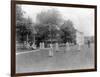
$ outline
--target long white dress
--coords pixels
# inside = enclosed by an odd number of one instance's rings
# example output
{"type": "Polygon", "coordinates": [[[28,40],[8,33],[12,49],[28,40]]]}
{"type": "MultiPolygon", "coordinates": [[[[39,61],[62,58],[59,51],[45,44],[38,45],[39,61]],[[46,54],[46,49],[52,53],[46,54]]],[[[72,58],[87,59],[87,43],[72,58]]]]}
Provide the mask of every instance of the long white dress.
{"type": "Polygon", "coordinates": [[[59,46],[57,42],[56,45],[55,50],[58,51],[59,51],[59,46]]]}
{"type": "Polygon", "coordinates": [[[50,45],[49,56],[52,57],[53,55],[53,48],[51,43],[50,45]]]}
{"type": "Polygon", "coordinates": [[[69,51],[70,49],[69,43],[67,41],[66,43],[66,51],[69,51]]]}

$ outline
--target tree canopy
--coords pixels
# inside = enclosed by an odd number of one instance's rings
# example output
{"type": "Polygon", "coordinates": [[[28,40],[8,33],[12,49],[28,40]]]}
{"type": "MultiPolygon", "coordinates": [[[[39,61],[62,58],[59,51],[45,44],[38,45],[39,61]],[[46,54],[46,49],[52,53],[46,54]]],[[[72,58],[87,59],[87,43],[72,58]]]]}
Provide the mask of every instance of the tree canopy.
{"type": "Polygon", "coordinates": [[[73,22],[70,20],[66,20],[68,21],[64,21],[64,23],[61,27],[61,31],[63,32],[61,36],[64,42],[68,42],[67,41],[71,42],[75,42],[76,34],[76,30],[75,30],[73,22]]]}
{"type": "Polygon", "coordinates": [[[26,18],[24,16],[24,12],[21,7],[22,6],[16,6],[16,29],[17,37],[17,41],[22,42],[26,41],[27,43],[29,40],[34,41],[35,38],[35,41],[38,45],[41,42],[46,42],[48,40],[52,40],[56,39],[57,41],[68,42],[66,41],[71,42],[75,42],[76,34],[76,30],[75,30],[73,22],[70,20],[63,20],[61,15],[60,12],[55,9],[51,9],[46,11],[41,11],[41,12],[37,14],[36,19],[37,22],[35,23],[33,23],[31,18],[30,17],[26,18]],[[63,23],[62,25],[60,24],[63,23]]]}
{"type": "Polygon", "coordinates": [[[37,14],[37,22],[41,23],[42,24],[54,24],[58,25],[61,19],[61,14],[59,13],[60,12],[55,9],[50,9],[46,11],[41,11],[41,12],[37,14]]]}
{"type": "Polygon", "coordinates": [[[21,42],[28,41],[27,38],[27,34],[28,36],[32,34],[32,19],[28,17],[29,18],[25,18],[24,16],[24,12],[21,7],[22,6],[17,5],[16,8],[16,32],[17,38],[16,38],[18,42],[21,42]]]}

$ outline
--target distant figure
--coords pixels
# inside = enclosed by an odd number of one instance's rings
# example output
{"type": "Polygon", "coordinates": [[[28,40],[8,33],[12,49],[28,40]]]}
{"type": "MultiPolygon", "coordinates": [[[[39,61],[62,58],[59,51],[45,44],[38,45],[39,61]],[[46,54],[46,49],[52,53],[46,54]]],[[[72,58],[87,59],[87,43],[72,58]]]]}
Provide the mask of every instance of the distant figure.
{"type": "Polygon", "coordinates": [[[88,40],[87,42],[89,49],[90,47],[90,40],[88,40]]]}
{"type": "Polygon", "coordinates": [[[66,50],[64,51],[69,51],[70,50],[70,46],[68,42],[66,42],[66,50]]]}
{"type": "Polygon", "coordinates": [[[30,45],[27,41],[26,48],[30,48],[30,45]]]}
{"type": "Polygon", "coordinates": [[[43,49],[44,47],[44,43],[45,42],[41,43],[43,49]]]}
{"type": "Polygon", "coordinates": [[[42,47],[42,43],[40,41],[40,50],[42,47]]]}
{"type": "Polygon", "coordinates": [[[51,43],[50,45],[49,56],[50,57],[54,56],[53,55],[53,48],[51,43]]]}
{"type": "Polygon", "coordinates": [[[59,47],[58,43],[54,44],[56,45],[56,51],[59,51],[59,47]]]}
{"type": "Polygon", "coordinates": [[[36,46],[34,42],[31,46],[33,50],[36,49],[36,46]]]}

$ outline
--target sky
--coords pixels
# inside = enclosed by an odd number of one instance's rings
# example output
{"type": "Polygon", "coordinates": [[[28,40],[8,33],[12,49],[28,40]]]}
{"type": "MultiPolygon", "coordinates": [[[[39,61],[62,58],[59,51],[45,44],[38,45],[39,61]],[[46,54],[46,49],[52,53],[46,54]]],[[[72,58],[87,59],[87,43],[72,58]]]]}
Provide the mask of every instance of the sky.
{"type": "Polygon", "coordinates": [[[42,11],[46,11],[50,9],[54,9],[58,10],[64,20],[66,20],[70,19],[73,23],[75,28],[79,31],[84,33],[84,36],[94,36],[94,9],[90,8],[92,9],[88,8],[80,8],[66,7],[51,6],[47,6],[33,5],[21,5],[22,9],[25,13],[24,16],[26,17],[30,16],[28,17],[32,18],[32,21],[35,22],[36,20],[36,15],[42,11]]]}

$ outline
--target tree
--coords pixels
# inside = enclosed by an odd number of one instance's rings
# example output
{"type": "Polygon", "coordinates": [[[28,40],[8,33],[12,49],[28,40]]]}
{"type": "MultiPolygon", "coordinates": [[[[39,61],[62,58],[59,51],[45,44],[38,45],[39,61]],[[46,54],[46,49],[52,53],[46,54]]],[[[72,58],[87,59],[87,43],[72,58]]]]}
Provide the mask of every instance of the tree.
{"type": "Polygon", "coordinates": [[[24,18],[23,17],[24,11],[23,13],[22,9],[20,5],[16,5],[16,21],[20,21],[24,18]]]}
{"type": "Polygon", "coordinates": [[[48,26],[46,26],[43,24],[35,24],[34,28],[36,32],[35,39],[36,39],[36,43],[39,47],[39,43],[42,42],[46,42],[44,41],[48,38],[49,30],[48,26]]]}
{"type": "Polygon", "coordinates": [[[32,32],[32,19],[28,17],[29,18],[25,18],[24,16],[24,12],[21,7],[22,6],[17,5],[16,8],[16,34],[17,38],[16,38],[18,42],[23,43],[24,46],[24,41],[26,41],[26,44],[28,42],[30,38],[29,37],[31,36],[32,32]]]}
{"type": "Polygon", "coordinates": [[[21,6],[17,5],[16,6],[16,34],[17,38],[16,38],[18,42],[20,42],[24,40],[24,32],[21,30],[26,28],[22,26],[26,24],[24,23],[23,22],[23,12],[21,6]]]}
{"type": "Polygon", "coordinates": [[[61,31],[62,31],[61,37],[64,43],[65,42],[74,42],[75,44],[76,32],[76,31],[73,25],[73,22],[70,20],[66,20],[68,21],[64,21],[64,23],[61,27],[61,31]]]}
{"type": "MultiPolygon", "coordinates": [[[[51,10],[43,11],[37,14],[37,23],[39,23],[38,27],[37,25],[36,27],[37,27],[39,31],[36,32],[38,33],[40,37],[39,39],[40,41],[40,39],[45,41],[46,40],[51,40],[56,38],[57,30],[56,26],[60,26],[59,25],[61,21],[61,16],[59,12],[60,11],[58,11],[55,9],[49,9],[51,10]]],[[[38,39],[38,38],[37,37],[37,39],[38,39]]]]}
{"type": "Polygon", "coordinates": [[[59,12],[60,11],[58,11],[55,9],[51,9],[46,11],[42,11],[38,14],[37,15],[37,19],[38,23],[45,24],[54,24],[58,25],[59,24],[61,20],[61,16],[59,12]]]}

